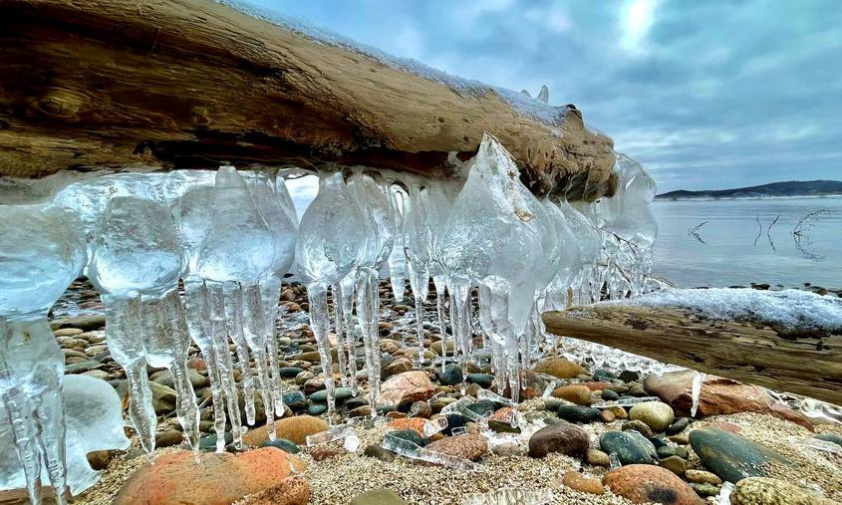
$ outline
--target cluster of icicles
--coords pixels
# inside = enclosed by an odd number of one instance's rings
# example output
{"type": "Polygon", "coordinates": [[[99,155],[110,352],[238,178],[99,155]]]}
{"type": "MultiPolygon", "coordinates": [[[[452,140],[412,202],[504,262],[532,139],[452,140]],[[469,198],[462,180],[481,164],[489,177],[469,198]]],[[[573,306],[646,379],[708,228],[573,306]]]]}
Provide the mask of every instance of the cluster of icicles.
{"type": "MultiPolygon", "coordinates": [[[[71,183],[46,203],[0,206],[0,336],[0,411],[8,421],[32,502],[38,504],[43,466],[60,504],[66,496],[65,425],[61,389],[64,361],[46,320],[48,311],[74,278],[83,272],[100,292],[105,306],[107,343],[113,358],[126,370],[130,393],[129,416],[145,451],[154,450],[156,423],[146,366],[169,368],[177,391],[177,415],[189,445],[198,448],[199,409],[185,367],[191,339],[199,347],[209,369],[218,451],[224,450],[226,424],[230,424],[235,445],[241,446],[244,428],[238,398],[244,398],[245,424],[255,423],[255,394],[262,399],[270,426],[284,411],[276,336],[282,279],[292,267],[307,285],[311,326],[317,341],[332,420],[335,387],[329,338],[331,327],[327,293],[332,291],[341,382],[358,394],[356,351],[362,340],[373,416],[378,405],[380,356],[378,329],[380,271],[388,271],[396,301],[402,300],[407,276],[415,299],[416,338],[417,360],[423,359],[424,308],[432,278],[443,351],[454,340],[455,359],[465,371],[474,346],[471,292],[478,289],[479,323],[485,348],[491,350],[498,389],[518,402],[521,372],[537,358],[545,338],[539,313],[577,303],[639,294],[646,286],[657,228],[648,206],[655,194],[655,184],[637,163],[620,154],[615,170],[620,184],[614,196],[589,204],[537,198],[521,184],[516,163],[495,139],[486,135],[475,158],[465,164],[463,177],[433,182],[416,176],[371,174],[362,167],[322,169],[318,195],[299,221],[281,172],[275,170],[239,171],[228,165],[213,171],[115,174],[71,183]]],[[[605,361],[609,356],[594,347],[572,349],[576,356],[605,361]]]]}

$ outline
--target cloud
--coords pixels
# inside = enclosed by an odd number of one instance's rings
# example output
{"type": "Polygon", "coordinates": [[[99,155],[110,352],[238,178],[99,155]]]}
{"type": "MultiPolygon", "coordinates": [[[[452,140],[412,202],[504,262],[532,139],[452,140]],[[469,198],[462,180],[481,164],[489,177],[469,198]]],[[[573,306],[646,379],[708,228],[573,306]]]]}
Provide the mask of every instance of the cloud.
{"type": "Polygon", "coordinates": [[[622,35],[621,42],[623,47],[631,53],[636,54],[644,52],[647,41],[647,36],[654,23],[655,12],[656,8],[656,0],[628,0],[624,5],[621,17],[621,29],[622,35]]]}
{"type": "MultiPolygon", "coordinates": [[[[446,72],[518,91],[525,88],[534,94],[546,83],[552,104],[576,103],[588,123],[614,137],[617,149],[635,158],[651,171],[661,190],[711,188],[757,184],[779,179],[842,178],[842,27],[842,3],[832,0],[769,3],[764,0],[627,0],[620,2],[560,2],[553,0],[499,0],[468,3],[448,0],[361,0],[355,3],[338,0],[285,0],[283,13],[401,56],[409,56],[446,72]]],[[[274,4],[273,0],[251,0],[264,5],[274,4]]]]}

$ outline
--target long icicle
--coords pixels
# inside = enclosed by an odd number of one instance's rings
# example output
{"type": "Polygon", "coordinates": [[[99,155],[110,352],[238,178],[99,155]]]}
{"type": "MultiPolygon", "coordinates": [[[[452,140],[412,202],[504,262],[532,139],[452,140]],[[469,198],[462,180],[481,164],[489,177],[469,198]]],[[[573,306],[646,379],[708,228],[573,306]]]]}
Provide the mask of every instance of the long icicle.
{"type": "Polygon", "coordinates": [[[267,332],[265,328],[266,319],[261,298],[259,285],[250,285],[243,288],[243,299],[247,324],[244,327],[244,332],[248,345],[252,352],[257,372],[261,398],[263,403],[269,440],[275,441],[275,414],[273,392],[273,387],[268,374],[269,366],[265,340],[267,332]]]}
{"type": "Polygon", "coordinates": [[[338,353],[343,356],[347,351],[347,357],[348,372],[350,376],[347,384],[351,387],[352,393],[355,397],[358,393],[356,377],[357,369],[355,350],[356,336],[355,325],[353,315],[353,304],[357,271],[353,269],[341,282],[342,315],[344,320],[344,334],[345,332],[344,346],[338,346],[338,353]]]}
{"type": "Polygon", "coordinates": [[[253,426],[255,422],[255,393],[253,377],[251,371],[249,350],[243,331],[244,324],[243,317],[243,298],[242,289],[239,282],[226,282],[223,286],[225,309],[228,332],[235,346],[239,367],[242,377],[243,391],[242,391],[247,424],[253,426]]]}
{"type": "Polygon", "coordinates": [[[443,374],[447,364],[447,328],[445,322],[445,315],[446,277],[443,275],[436,275],[433,279],[436,295],[436,305],[441,341],[442,350],[441,359],[441,368],[443,374]]]}
{"type": "Polygon", "coordinates": [[[343,387],[347,387],[347,364],[345,354],[345,332],[346,328],[345,323],[343,293],[341,283],[336,283],[331,287],[334,310],[334,325],[337,342],[337,355],[339,366],[340,378],[340,382],[343,387]]]}
{"type": "Polygon", "coordinates": [[[220,453],[224,451],[225,427],[226,423],[225,402],[218,360],[213,339],[213,325],[208,291],[203,281],[195,279],[188,279],[184,281],[188,321],[188,326],[193,340],[199,347],[207,367],[214,413],[214,430],[217,437],[216,446],[216,452],[220,453]]]}
{"type": "Polygon", "coordinates": [[[325,376],[325,385],[327,393],[328,417],[332,425],[335,411],[335,384],[333,375],[331,354],[328,334],[329,328],[329,316],[327,302],[327,284],[317,282],[309,284],[307,289],[310,308],[309,314],[311,324],[317,343],[321,360],[322,371],[325,376]]]}
{"type": "Polygon", "coordinates": [[[226,402],[234,445],[238,448],[242,448],[242,419],[239,407],[237,390],[234,378],[234,372],[228,340],[228,326],[226,320],[225,301],[222,283],[216,282],[207,282],[211,311],[213,335],[213,341],[223,390],[226,397],[226,402]]]}

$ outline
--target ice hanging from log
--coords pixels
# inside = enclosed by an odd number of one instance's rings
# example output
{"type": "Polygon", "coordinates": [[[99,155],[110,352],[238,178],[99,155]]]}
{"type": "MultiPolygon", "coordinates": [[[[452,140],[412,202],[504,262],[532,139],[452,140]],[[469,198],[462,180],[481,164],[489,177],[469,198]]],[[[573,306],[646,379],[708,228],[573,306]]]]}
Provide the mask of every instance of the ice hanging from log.
{"type": "Polygon", "coordinates": [[[341,172],[333,171],[321,175],[318,195],[302,216],[296,248],[296,256],[301,274],[307,281],[311,325],[317,340],[327,392],[328,413],[331,419],[335,408],[334,391],[335,387],[330,347],[328,338],[329,320],[327,301],[327,288],[338,283],[358,266],[365,252],[364,247],[369,232],[361,212],[347,189],[341,172]]]}
{"type": "MultiPolygon", "coordinates": [[[[65,416],[67,427],[65,441],[67,465],[67,484],[71,494],[77,495],[94,485],[100,474],[91,468],[86,456],[89,452],[102,450],[125,449],[131,444],[124,434],[121,401],[114,388],[103,380],[83,375],[69,375],[64,378],[62,392],[66,412],[65,416]]],[[[5,415],[0,420],[0,490],[6,490],[26,488],[26,479],[22,464],[16,451],[11,427],[5,415]]],[[[41,474],[47,475],[48,470],[42,462],[41,474]]]]}
{"type": "MultiPolygon", "coordinates": [[[[316,335],[332,414],[335,402],[326,289],[333,288],[341,313],[336,325],[341,378],[357,392],[356,351],[361,337],[368,385],[368,404],[376,416],[381,365],[378,325],[380,271],[388,264],[395,300],[401,299],[407,265],[416,306],[416,343],[419,360],[423,358],[424,325],[432,320],[442,337],[441,367],[457,357],[466,377],[468,362],[492,358],[498,392],[518,402],[523,370],[552,347],[537,316],[542,309],[568,304],[572,288],[574,300],[596,301],[606,285],[611,296],[624,296],[644,290],[654,232],[646,215],[653,190],[647,175],[632,161],[622,157],[616,168],[621,187],[616,196],[587,206],[533,196],[520,181],[518,167],[497,139],[486,135],[475,158],[461,166],[466,171],[450,180],[434,180],[406,174],[378,174],[363,167],[322,169],[319,194],[303,216],[299,231],[293,205],[282,176],[275,168],[243,173],[228,165],[214,171],[114,174],[73,183],[61,190],[53,201],[81,219],[77,268],[68,270],[55,297],[29,312],[43,314],[84,264],[85,242],[91,257],[86,272],[106,300],[107,333],[114,357],[126,369],[131,385],[130,417],[147,451],[153,449],[156,418],[151,409],[146,364],[171,368],[178,392],[178,415],[188,441],[196,446],[198,421],[195,400],[184,366],[191,337],[207,362],[219,451],[223,450],[227,422],[239,446],[244,424],[254,424],[256,397],[265,404],[268,424],[284,412],[276,330],[282,278],[292,268],[308,283],[311,325],[316,335]],[[435,287],[436,313],[424,307],[431,277],[435,287]],[[478,289],[480,327],[474,324],[474,289],[478,289]],[[177,294],[179,278],[184,283],[184,305],[177,294]],[[455,354],[448,357],[448,339],[453,338],[455,354]],[[237,368],[243,375],[242,383],[233,380],[237,368]]],[[[35,446],[33,416],[21,411],[19,391],[4,384],[4,407],[18,417],[20,429],[18,448],[29,455],[49,450],[35,446]]],[[[579,353],[579,357],[633,365],[639,362],[631,355],[605,350],[579,353]]],[[[62,488],[58,450],[38,455],[49,462],[50,476],[62,488]]],[[[14,320],[3,305],[4,346],[15,340],[14,320]]],[[[35,465],[27,467],[30,488],[35,496],[35,465]]],[[[432,421],[424,427],[430,434],[445,427],[432,421]]],[[[0,206],[3,212],[24,212],[28,207],[0,206]]],[[[61,412],[59,398],[44,404],[61,412]]],[[[49,236],[29,241],[41,248],[49,236]]],[[[54,374],[60,382],[60,359],[54,374]]]]}
{"type": "Polygon", "coordinates": [[[63,209],[46,204],[12,206],[0,205],[0,254],[0,390],[0,413],[11,428],[4,439],[13,441],[17,456],[22,463],[26,487],[31,504],[40,505],[42,481],[50,481],[57,503],[66,503],[67,477],[65,437],[66,426],[61,388],[65,360],[46,321],[48,311],[81,270],[85,260],[84,238],[77,233],[80,227],[75,218],[63,209]]]}
{"type": "Polygon", "coordinates": [[[147,365],[169,368],[173,376],[177,393],[177,413],[190,447],[198,447],[198,407],[187,374],[186,362],[190,339],[185,314],[177,293],[179,275],[182,269],[182,257],[171,214],[167,208],[153,201],[132,197],[117,197],[110,200],[105,210],[89,267],[90,279],[102,295],[107,317],[106,333],[109,348],[113,357],[126,371],[130,394],[130,416],[144,448],[149,452],[154,451],[156,417],[148,384],[147,365]]]}

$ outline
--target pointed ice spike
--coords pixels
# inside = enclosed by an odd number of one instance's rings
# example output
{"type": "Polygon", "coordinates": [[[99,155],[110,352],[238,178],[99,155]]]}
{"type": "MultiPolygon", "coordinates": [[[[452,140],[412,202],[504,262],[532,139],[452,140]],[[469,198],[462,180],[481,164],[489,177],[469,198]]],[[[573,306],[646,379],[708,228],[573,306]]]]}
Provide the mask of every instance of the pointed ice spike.
{"type": "Polygon", "coordinates": [[[448,427],[448,422],[446,417],[438,417],[438,418],[425,422],[423,428],[424,435],[427,437],[430,437],[440,432],[448,427]]]}
{"type": "Polygon", "coordinates": [[[363,338],[369,387],[369,402],[372,412],[372,416],[376,416],[377,408],[377,397],[379,392],[380,374],[379,356],[380,352],[379,337],[376,318],[378,295],[378,278],[375,270],[363,267],[360,271],[358,282],[359,286],[357,290],[357,314],[363,338]]]}
{"type": "Polygon", "coordinates": [[[244,334],[244,312],[242,290],[241,285],[237,282],[225,282],[223,286],[228,333],[234,343],[240,372],[242,376],[242,395],[247,424],[253,426],[255,422],[254,385],[254,379],[251,371],[249,350],[244,334]]]}
{"type": "Polygon", "coordinates": [[[601,402],[591,405],[592,408],[603,409],[618,406],[630,406],[642,403],[661,401],[658,397],[636,397],[634,398],[625,398],[615,401],[609,401],[601,402]]]}
{"type": "MultiPolygon", "coordinates": [[[[238,448],[242,448],[242,422],[236,385],[234,378],[234,372],[228,340],[228,327],[226,321],[225,301],[222,282],[206,282],[211,316],[212,338],[220,377],[232,433],[234,446],[238,448]]],[[[218,452],[220,452],[220,443],[218,439],[218,452]]]]}
{"type": "Polygon", "coordinates": [[[325,377],[325,386],[327,393],[328,416],[332,421],[335,408],[335,385],[328,333],[329,329],[329,321],[327,303],[327,286],[323,283],[310,283],[308,287],[308,298],[310,306],[310,314],[311,326],[316,339],[320,357],[322,371],[325,377]]]}
{"type": "Polygon", "coordinates": [[[694,376],[692,386],[692,390],[691,392],[692,396],[691,417],[695,418],[698,410],[702,386],[707,374],[697,371],[694,376]]]}
{"type": "Polygon", "coordinates": [[[542,85],[541,89],[538,95],[537,99],[545,103],[548,103],[549,95],[549,90],[547,86],[546,85],[542,85]]]}
{"type": "Polygon", "coordinates": [[[442,351],[441,360],[441,369],[443,374],[447,364],[447,327],[445,323],[445,312],[446,278],[443,274],[433,277],[436,294],[436,307],[439,326],[439,331],[441,339],[441,347],[442,351]]]}
{"type": "Polygon", "coordinates": [[[264,365],[271,373],[270,386],[276,415],[282,416],[284,411],[282,386],[283,382],[279,375],[276,335],[276,321],[278,314],[278,304],[282,288],[282,279],[293,263],[298,224],[296,212],[283,178],[280,173],[268,172],[256,172],[250,180],[250,190],[257,208],[275,239],[274,262],[259,285],[265,321],[261,326],[266,334],[261,338],[250,344],[253,353],[264,356],[264,360],[269,360],[264,365]]]}
{"type": "Polygon", "coordinates": [[[330,350],[328,338],[329,318],[326,295],[327,286],[337,283],[358,266],[365,253],[364,246],[368,232],[363,216],[346,187],[341,172],[332,172],[322,176],[318,195],[302,216],[296,250],[301,275],[307,280],[311,324],[317,340],[328,393],[328,409],[331,420],[334,412],[334,385],[330,350]]]}
{"type": "Polygon", "coordinates": [[[351,424],[344,424],[335,426],[327,430],[311,435],[306,436],[306,443],[308,447],[329,443],[337,440],[344,439],[352,435],[356,436],[356,432],[351,424]]]}
{"type": "Polygon", "coordinates": [[[395,186],[388,189],[395,225],[395,234],[393,246],[388,258],[388,262],[391,286],[396,302],[400,303],[404,300],[405,288],[406,262],[404,236],[403,205],[404,197],[404,193],[395,186]]]}
{"type": "Polygon", "coordinates": [[[267,331],[265,327],[266,319],[263,308],[259,286],[252,285],[246,287],[243,294],[245,313],[247,323],[244,329],[245,338],[253,354],[260,387],[259,391],[264,408],[269,439],[274,441],[275,435],[274,423],[275,415],[273,389],[269,376],[269,362],[266,352],[266,339],[267,331]]]}
{"type": "Polygon", "coordinates": [[[12,428],[11,435],[14,440],[19,459],[22,463],[26,481],[27,493],[31,503],[35,505],[41,505],[41,454],[35,438],[35,425],[26,413],[32,411],[28,401],[20,390],[13,388],[2,395],[2,405],[9,420],[9,424],[12,428]]]}
{"type": "Polygon", "coordinates": [[[55,492],[55,501],[61,505],[66,504],[67,474],[65,447],[66,426],[61,388],[64,368],[62,354],[46,320],[47,312],[79,272],[85,260],[85,247],[81,233],[82,225],[66,210],[48,205],[0,205],[0,286],[0,413],[3,439],[12,442],[22,465],[26,489],[31,502],[37,504],[41,503],[42,463],[47,467],[47,476],[55,492]]]}
{"type": "Polygon", "coordinates": [[[223,452],[226,420],[225,407],[225,402],[218,362],[213,340],[213,330],[210,303],[207,289],[203,281],[193,278],[185,280],[185,300],[188,318],[188,324],[193,341],[199,346],[208,371],[214,414],[214,429],[217,436],[217,452],[223,452]]]}
{"type": "Polygon", "coordinates": [[[718,495],[716,497],[716,505],[731,505],[731,501],[730,497],[734,490],[736,489],[733,483],[727,481],[723,483],[723,484],[718,495]]]}
{"type": "Polygon", "coordinates": [[[467,471],[477,471],[481,469],[481,466],[468,460],[425,449],[412,442],[387,433],[384,438],[382,444],[383,448],[409,458],[425,461],[467,471]]]}
{"type": "Polygon", "coordinates": [[[472,493],[463,495],[460,504],[463,505],[544,505],[550,503],[555,497],[550,489],[541,490],[522,488],[503,488],[486,493],[472,493]]]}
{"type": "Polygon", "coordinates": [[[337,343],[337,355],[339,366],[340,380],[342,387],[347,387],[348,383],[346,358],[345,351],[346,329],[344,313],[344,304],[341,283],[336,283],[331,286],[335,318],[334,331],[337,343]]]}
{"type": "Polygon", "coordinates": [[[343,380],[343,385],[349,385],[355,397],[358,393],[356,378],[357,369],[356,356],[356,331],[353,313],[353,306],[354,294],[356,286],[356,270],[352,270],[341,282],[341,291],[342,313],[344,321],[344,330],[345,338],[340,344],[338,341],[338,354],[341,356],[347,356],[348,377],[347,381],[343,380]]]}

